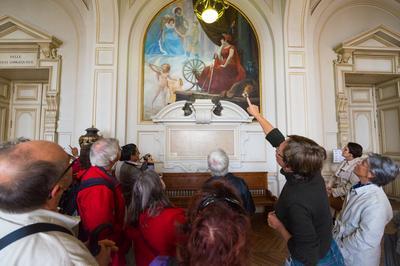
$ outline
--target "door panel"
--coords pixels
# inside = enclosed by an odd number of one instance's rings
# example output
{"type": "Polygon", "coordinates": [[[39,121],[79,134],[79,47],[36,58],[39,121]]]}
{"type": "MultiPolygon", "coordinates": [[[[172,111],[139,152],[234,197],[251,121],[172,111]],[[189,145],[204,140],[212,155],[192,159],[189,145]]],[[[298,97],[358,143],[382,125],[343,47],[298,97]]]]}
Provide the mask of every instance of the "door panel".
{"type": "Polygon", "coordinates": [[[8,105],[3,105],[1,102],[0,104],[0,142],[5,141],[7,140],[8,126],[7,127],[8,121],[8,105]]]}
{"type": "Polygon", "coordinates": [[[400,161],[400,101],[399,90],[400,88],[399,83],[400,83],[399,78],[390,82],[383,84],[377,85],[376,101],[379,126],[380,150],[383,155],[391,157],[396,160],[400,161]]]}
{"type": "Polygon", "coordinates": [[[40,83],[15,83],[14,85],[13,104],[20,105],[28,105],[26,104],[33,105],[40,105],[42,100],[42,87],[40,83]]]}
{"type": "Polygon", "coordinates": [[[8,80],[0,78],[0,142],[2,141],[6,141],[8,137],[8,128],[9,116],[10,100],[11,88],[10,83],[8,80]]]}
{"type": "Polygon", "coordinates": [[[30,108],[14,106],[12,116],[12,121],[14,121],[12,126],[11,137],[13,139],[21,137],[32,139],[39,139],[40,133],[39,131],[40,127],[40,114],[41,112],[40,107],[34,107],[30,108]]]}
{"type": "Polygon", "coordinates": [[[40,139],[41,137],[42,117],[41,119],[42,111],[42,94],[43,87],[41,83],[22,83],[15,82],[13,87],[14,89],[11,105],[11,123],[10,138],[15,139],[21,137],[32,139],[40,139]]]}
{"type": "Polygon", "coordinates": [[[378,108],[379,112],[380,125],[381,145],[381,152],[383,155],[395,157],[398,161],[400,158],[400,124],[399,120],[400,114],[400,108],[399,104],[394,104],[396,105],[382,107],[378,108]]]}
{"type": "Polygon", "coordinates": [[[352,141],[360,144],[363,148],[364,152],[370,152],[374,150],[375,143],[374,142],[374,118],[375,116],[374,111],[369,108],[350,108],[350,114],[352,122],[351,127],[352,125],[352,141]]]}
{"type": "MultiPolygon", "coordinates": [[[[399,94],[400,86],[400,79],[396,79],[391,81],[376,85],[376,103],[377,107],[380,148],[381,153],[397,161],[400,161],[400,98],[399,94]]],[[[395,180],[395,181],[385,186],[384,189],[388,196],[395,198],[400,198],[400,180],[395,180]]]]}
{"type": "Polygon", "coordinates": [[[363,148],[364,153],[375,151],[378,149],[377,140],[376,119],[374,104],[374,94],[372,86],[364,86],[360,87],[348,87],[349,99],[349,118],[350,132],[349,137],[351,138],[347,141],[359,143],[363,148]]]}

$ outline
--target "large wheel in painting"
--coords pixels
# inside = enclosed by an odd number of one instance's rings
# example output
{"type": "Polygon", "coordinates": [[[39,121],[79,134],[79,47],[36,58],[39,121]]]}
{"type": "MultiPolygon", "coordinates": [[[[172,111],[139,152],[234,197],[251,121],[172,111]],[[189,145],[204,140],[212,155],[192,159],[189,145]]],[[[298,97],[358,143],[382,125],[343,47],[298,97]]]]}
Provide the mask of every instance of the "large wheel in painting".
{"type": "Polygon", "coordinates": [[[202,60],[198,59],[190,59],[185,62],[182,69],[183,76],[188,82],[192,84],[192,86],[187,90],[191,90],[194,87],[196,87],[196,90],[199,90],[198,79],[205,67],[205,63],[202,60]]]}

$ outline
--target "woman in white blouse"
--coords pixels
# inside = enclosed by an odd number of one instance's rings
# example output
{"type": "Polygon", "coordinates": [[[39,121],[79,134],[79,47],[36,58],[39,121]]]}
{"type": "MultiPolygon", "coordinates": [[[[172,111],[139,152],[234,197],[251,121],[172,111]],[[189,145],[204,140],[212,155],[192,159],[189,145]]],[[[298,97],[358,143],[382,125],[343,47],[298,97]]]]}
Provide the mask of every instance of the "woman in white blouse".
{"type": "Polygon", "coordinates": [[[382,187],[391,182],[399,175],[399,166],[389,158],[377,154],[371,153],[355,167],[354,171],[361,181],[353,186],[348,194],[344,203],[343,208],[336,221],[333,231],[333,235],[345,260],[346,266],[358,265],[369,266],[378,266],[380,262],[380,253],[381,249],[380,245],[386,224],[392,219],[393,213],[390,203],[382,187]]]}
{"type": "Polygon", "coordinates": [[[361,158],[363,150],[362,146],[356,143],[350,142],[342,149],[342,155],[345,159],[340,165],[338,169],[333,177],[333,181],[331,186],[327,186],[327,191],[329,199],[330,205],[334,210],[338,212],[342,209],[343,201],[345,197],[349,191],[351,187],[359,182],[359,178],[353,171],[358,162],[362,160],[361,158]]]}

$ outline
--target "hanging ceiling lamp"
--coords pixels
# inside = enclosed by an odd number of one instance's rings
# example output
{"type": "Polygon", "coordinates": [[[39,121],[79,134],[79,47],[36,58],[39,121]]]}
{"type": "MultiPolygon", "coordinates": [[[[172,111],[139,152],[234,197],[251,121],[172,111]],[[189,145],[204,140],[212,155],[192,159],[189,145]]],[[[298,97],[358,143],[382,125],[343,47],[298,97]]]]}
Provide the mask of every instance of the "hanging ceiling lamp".
{"type": "Polygon", "coordinates": [[[229,6],[224,0],[197,0],[194,6],[194,11],[197,17],[205,22],[210,24],[214,22],[222,16],[224,12],[229,6]]]}

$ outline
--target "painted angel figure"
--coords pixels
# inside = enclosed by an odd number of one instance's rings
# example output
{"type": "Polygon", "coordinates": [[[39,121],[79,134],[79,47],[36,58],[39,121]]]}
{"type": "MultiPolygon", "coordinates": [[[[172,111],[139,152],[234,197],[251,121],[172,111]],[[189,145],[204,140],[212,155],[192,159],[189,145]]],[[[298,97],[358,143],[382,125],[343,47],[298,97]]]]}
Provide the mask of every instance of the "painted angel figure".
{"type": "Polygon", "coordinates": [[[182,79],[178,79],[170,77],[170,72],[171,68],[170,64],[163,64],[159,66],[153,64],[149,64],[150,69],[156,73],[158,82],[157,91],[152,101],[152,108],[158,96],[161,96],[161,101],[164,106],[170,103],[175,102],[176,98],[175,91],[182,90],[183,83],[182,79]]]}

